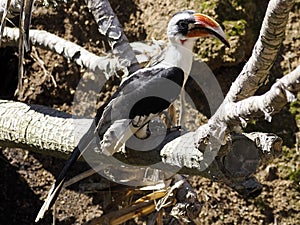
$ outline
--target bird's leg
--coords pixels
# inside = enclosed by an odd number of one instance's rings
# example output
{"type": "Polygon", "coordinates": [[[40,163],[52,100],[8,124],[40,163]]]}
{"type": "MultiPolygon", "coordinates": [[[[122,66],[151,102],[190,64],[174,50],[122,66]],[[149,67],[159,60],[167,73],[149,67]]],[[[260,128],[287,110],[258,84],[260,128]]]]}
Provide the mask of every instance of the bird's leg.
{"type": "Polygon", "coordinates": [[[125,144],[128,139],[135,134],[139,139],[139,134],[141,139],[146,138],[149,136],[148,131],[147,132],[148,128],[147,123],[152,119],[154,115],[152,114],[151,114],[147,116],[136,116],[136,117],[132,119],[131,123],[129,125],[121,135],[119,139],[117,139],[117,141],[115,145],[113,145],[114,149],[111,153],[113,154],[119,150],[123,144],[125,144]],[[138,130],[140,132],[137,134],[138,130]],[[142,125],[145,124],[147,125],[142,125]]]}
{"type": "MultiPolygon", "coordinates": [[[[132,125],[136,127],[140,127],[144,124],[150,120],[148,116],[137,116],[133,118],[132,121],[132,125]]],[[[152,114],[148,115],[151,116],[151,115],[152,114]]]]}
{"type": "Polygon", "coordinates": [[[180,127],[185,127],[186,123],[187,116],[186,113],[186,101],[184,87],[181,89],[180,98],[179,96],[180,102],[180,106],[179,119],[179,123],[178,125],[182,126],[180,127]]]}
{"type": "MultiPolygon", "coordinates": [[[[108,152],[112,155],[116,152],[125,144],[128,139],[138,131],[138,128],[130,124],[125,130],[122,134],[120,138],[115,140],[112,144],[111,142],[111,148],[114,150],[108,152]]],[[[106,150],[108,150],[107,148],[106,150]]]]}
{"type": "Polygon", "coordinates": [[[171,128],[176,126],[174,125],[177,124],[177,118],[175,106],[172,103],[167,110],[168,111],[163,111],[163,113],[165,117],[165,121],[167,128],[171,128]]]}
{"type": "Polygon", "coordinates": [[[150,135],[149,127],[149,123],[146,124],[135,133],[135,136],[140,139],[145,139],[149,137],[150,135]]]}

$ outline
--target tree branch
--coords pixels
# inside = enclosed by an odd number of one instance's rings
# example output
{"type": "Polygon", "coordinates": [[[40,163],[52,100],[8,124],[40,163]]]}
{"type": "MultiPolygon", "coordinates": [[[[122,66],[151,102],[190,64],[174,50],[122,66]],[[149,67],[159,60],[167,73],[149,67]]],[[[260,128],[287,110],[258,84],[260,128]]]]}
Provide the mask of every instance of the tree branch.
{"type": "MultiPolygon", "coordinates": [[[[22,147],[49,152],[53,151],[55,152],[60,151],[64,154],[69,154],[72,149],[76,146],[79,137],[83,135],[88,128],[92,120],[78,117],[43,106],[34,105],[30,106],[24,103],[10,101],[4,100],[0,100],[0,137],[1,145],[7,146],[22,147]],[[53,136],[53,140],[47,139],[53,136]]],[[[300,65],[295,70],[278,80],[271,88],[268,92],[261,96],[254,96],[236,103],[231,103],[227,106],[233,110],[225,108],[221,112],[217,113],[211,118],[213,122],[217,123],[221,122],[231,124],[241,123],[240,117],[246,119],[253,116],[257,117],[268,114],[269,116],[279,111],[282,107],[293,99],[292,95],[300,90],[300,65]]],[[[195,132],[189,133],[200,133],[200,129],[208,133],[210,124],[203,125],[195,132]]],[[[178,148],[179,152],[183,148],[178,148]]],[[[199,140],[198,136],[195,140],[199,140]]]]}
{"type": "Polygon", "coordinates": [[[227,101],[238,101],[254,95],[257,89],[264,83],[275,60],[279,50],[281,44],[285,37],[285,30],[289,15],[289,13],[295,1],[293,0],[270,0],[261,28],[259,37],[255,45],[251,56],[241,72],[238,77],[232,85],[225,99],[227,101]]]}
{"type": "MultiPolygon", "coordinates": [[[[72,42],[66,40],[57,36],[46,31],[38,30],[30,30],[29,34],[31,43],[35,46],[50,50],[65,57],[68,61],[74,61],[78,65],[86,68],[90,71],[94,73],[99,75],[104,74],[106,79],[113,75],[117,74],[117,71],[122,71],[125,73],[129,73],[126,67],[120,63],[118,58],[110,55],[104,56],[98,56],[88,51],[82,47],[72,42]]],[[[5,27],[2,41],[4,46],[16,46],[18,42],[19,36],[19,28],[11,28],[5,27]]]]}
{"type": "MultiPolygon", "coordinates": [[[[111,54],[108,54],[104,56],[98,56],[92,53],[80,46],[74,43],[61,38],[56,35],[46,31],[41,30],[37,30],[31,29],[29,33],[30,41],[32,45],[54,52],[61,55],[69,61],[73,61],[78,65],[85,68],[99,77],[104,74],[106,80],[113,75],[116,75],[118,71],[122,71],[124,74],[128,74],[128,68],[120,62],[119,58],[111,54]]],[[[164,45],[164,42],[155,42],[150,45],[145,44],[140,42],[134,42],[130,44],[133,51],[139,63],[146,63],[150,61],[150,59],[160,54],[161,51],[164,45]]],[[[19,35],[19,28],[13,28],[5,27],[3,36],[2,41],[2,46],[12,46],[16,47],[18,45],[19,35]]]]}
{"type": "Polygon", "coordinates": [[[228,124],[240,123],[251,118],[256,117],[265,116],[265,119],[271,122],[271,115],[272,115],[282,109],[284,105],[288,103],[296,100],[295,94],[300,91],[300,65],[294,71],[280,79],[274,84],[268,92],[263,95],[259,96],[253,96],[238,102],[234,103],[233,102],[225,104],[223,108],[220,108],[221,112],[217,113],[218,120],[224,121],[228,124]]]}
{"type": "Polygon", "coordinates": [[[120,64],[128,68],[130,73],[134,72],[140,68],[139,64],[125,34],[124,33],[122,28],[117,17],[113,11],[108,0],[85,0],[86,4],[93,15],[97,24],[99,28],[99,32],[106,37],[112,49],[114,55],[118,57],[120,61],[120,64]]]}
{"type": "MultiPolygon", "coordinates": [[[[165,145],[161,151],[148,152],[157,156],[155,157],[143,157],[148,165],[153,163],[153,159],[160,157],[162,162],[167,166],[172,168],[177,167],[180,173],[205,176],[211,179],[224,182],[246,196],[256,190],[260,187],[256,179],[252,176],[261,162],[264,162],[275,156],[280,152],[282,140],[275,135],[268,134],[258,135],[252,139],[261,140],[254,142],[244,135],[238,134],[233,134],[229,136],[222,135],[226,140],[222,144],[213,132],[220,134],[219,130],[221,126],[217,126],[221,123],[230,123],[239,121],[238,117],[245,117],[253,113],[259,117],[265,109],[259,107],[257,112],[256,102],[267,102],[266,108],[273,108],[277,111],[287,103],[291,99],[287,93],[299,91],[300,75],[300,67],[277,81],[268,92],[261,96],[257,96],[234,103],[236,108],[244,102],[255,106],[247,111],[240,110],[242,114],[229,115],[228,117],[212,117],[214,122],[203,125],[196,132],[190,132],[179,137],[165,145]],[[264,148],[256,143],[268,142],[264,148]],[[253,189],[249,188],[249,184],[253,189]]],[[[91,120],[85,120],[81,118],[71,118],[68,114],[46,108],[47,107],[28,106],[23,103],[16,103],[2,100],[0,103],[0,135],[1,145],[28,148],[35,150],[43,151],[52,154],[57,153],[61,155],[70,153],[80,138],[88,128],[91,120]]],[[[127,162],[126,155],[120,154],[121,159],[127,162]]],[[[275,110],[269,113],[275,113],[275,110]]]]}
{"type": "MultiPolygon", "coordinates": [[[[196,168],[201,171],[205,170],[207,167],[205,156],[206,153],[208,158],[224,154],[224,149],[220,150],[221,146],[227,146],[228,142],[225,131],[226,131],[228,125],[236,125],[244,122],[251,117],[259,117],[263,115],[269,120],[271,115],[277,112],[286,104],[294,100],[295,99],[294,94],[300,90],[300,65],[295,70],[285,76],[277,81],[268,92],[260,96],[250,97],[235,103],[231,102],[222,105],[208,123],[200,127],[194,132],[190,132],[170,142],[162,149],[161,154],[163,157],[163,161],[174,166],[181,168],[188,166],[190,168],[196,168]],[[189,153],[183,152],[182,149],[189,151],[189,153]]],[[[228,149],[226,149],[225,154],[227,154],[228,149]]]]}
{"type": "MultiPolygon", "coordinates": [[[[104,73],[107,79],[112,75],[117,74],[118,71],[122,71],[125,76],[135,71],[140,68],[139,63],[118,20],[107,0],[85,0],[86,4],[93,15],[99,27],[99,32],[106,37],[112,49],[112,53],[114,54],[114,58],[110,56],[104,57],[99,57],[91,53],[79,46],[71,42],[65,40],[45,31],[31,30],[30,33],[30,37],[32,44],[42,47],[63,55],[63,56],[69,60],[75,61],[78,65],[86,67],[92,72],[99,74],[104,73]]],[[[19,36],[14,29],[6,27],[3,35],[5,39],[3,42],[7,45],[16,45],[15,43],[19,40],[19,36]]],[[[8,13],[14,10],[19,13],[20,9],[20,1],[12,1],[10,6],[11,8],[8,13]]],[[[0,17],[5,11],[5,1],[1,1],[0,10],[0,17]]]]}
{"type": "MultiPolygon", "coordinates": [[[[248,195],[261,186],[251,175],[256,171],[259,164],[267,158],[274,157],[281,148],[281,139],[275,135],[269,134],[261,134],[260,136],[256,135],[257,144],[267,140],[266,135],[269,139],[266,145],[268,150],[255,146],[255,144],[246,137],[241,135],[232,135],[230,144],[226,145],[222,151],[224,153],[222,164],[219,158],[214,159],[209,167],[205,168],[195,164],[201,164],[207,160],[200,150],[193,148],[187,148],[183,151],[182,146],[173,146],[174,152],[167,153],[164,149],[160,152],[158,148],[156,151],[145,152],[144,157],[144,163],[150,165],[157,163],[152,160],[159,158],[164,162],[165,166],[171,168],[178,167],[178,172],[186,174],[199,175],[228,184],[243,195],[248,195]],[[237,165],[243,167],[244,174],[240,173],[237,168],[228,168],[228,165],[237,165]],[[239,165],[235,156],[243,156],[242,161],[239,165]],[[244,161],[251,163],[245,173],[245,168],[244,161]],[[252,186],[249,188],[249,179],[252,186]],[[236,172],[239,176],[233,176],[236,172]],[[245,153],[244,149],[250,150],[245,153]],[[197,163],[194,159],[198,159],[197,163]],[[180,165],[178,163],[180,158],[180,165]]],[[[0,145],[6,147],[19,147],[42,153],[65,158],[70,154],[80,139],[89,127],[92,120],[80,118],[71,118],[68,114],[41,106],[29,106],[23,103],[1,100],[0,103],[0,145]]],[[[127,153],[118,155],[118,159],[128,163],[128,151],[127,153]]],[[[102,155],[98,160],[103,163],[106,157],[102,155]]],[[[185,139],[185,135],[174,140],[181,141],[185,139]]],[[[136,164],[138,157],[129,159],[136,164]]],[[[145,173],[142,169],[141,174],[145,173]]]]}
{"type": "Polygon", "coordinates": [[[60,157],[65,156],[71,152],[79,140],[88,129],[93,119],[76,118],[72,118],[72,116],[66,113],[42,106],[34,105],[30,106],[24,103],[2,100],[0,100],[0,145],[6,147],[18,147],[60,157]]]}

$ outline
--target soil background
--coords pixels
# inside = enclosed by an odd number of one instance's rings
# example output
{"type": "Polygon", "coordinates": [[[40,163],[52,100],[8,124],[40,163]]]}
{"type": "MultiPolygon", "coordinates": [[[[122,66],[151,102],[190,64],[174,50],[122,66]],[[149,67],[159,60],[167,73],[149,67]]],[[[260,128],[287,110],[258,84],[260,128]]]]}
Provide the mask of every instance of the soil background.
{"type": "MultiPolygon", "coordinates": [[[[300,224],[300,156],[295,144],[299,123],[299,100],[284,108],[280,114],[274,116],[271,124],[261,120],[253,121],[246,130],[273,132],[282,137],[284,141],[283,155],[268,166],[261,167],[256,174],[263,186],[263,192],[255,199],[245,199],[226,186],[200,177],[188,177],[203,205],[200,215],[194,222],[201,224],[300,224]]],[[[256,40],[268,1],[244,0],[229,1],[219,0],[208,1],[130,0],[121,1],[113,0],[111,4],[124,28],[126,34],[130,41],[142,41],[154,39],[166,39],[165,33],[168,20],[172,14],[182,9],[193,9],[210,15],[223,25],[232,47],[228,50],[215,39],[200,40],[195,48],[196,57],[207,63],[215,74],[225,94],[251,54],[251,50],[256,40]]],[[[24,90],[16,97],[12,97],[16,86],[18,55],[16,48],[0,48],[0,65],[1,71],[0,98],[20,100],[30,104],[39,104],[84,116],[94,115],[93,106],[88,106],[88,100],[77,106],[72,105],[75,90],[81,79],[91,80],[84,69],[66,60],[60,55],[38,48],[33,48],[32,53],[26,56],[25,67],[24,90]],[[43,61],[44,65],[38,62],[37,57],[43,61]]],[[[34,224],[34,220],[50,187],[63,165],[65,160],[26,151],[22,149],[0,148],[0,168],[2,173],[0,177],[0,224],[20,224],[25,225],[34,224]]],[[[37,6],[33,13],[32,28],[46,30],[74,42],[99,55],[109,49],[103,38],[99,33],[96,25],[83,0],[78,1],[58,2],[58,6],[37,6]]],[[[125,187],[115,186],[107,190],[96,192],[86,188],[95,183],[109,184],[97,174],[61,191],[56,206],[56,225],[80,224],[117,209],[128,200],[124,197],[128,192],[125,187]]],[[[271,71],[270,82],[259,89],[259,93],[266,91],[271,83],[300,64],[300,1],[295,2],[286,30],[286,37],[277,60],[271,71]]],[[[200,113],[190,112],[190,120],[187,126],[192,129],[197,120],[200,124],[208,115],[205,99],[199,98],[194,102],[200,113]]],[[[120,81],[114,76],[105,86],[101,93],[83,92],[81,97],[88,99],[90,95],[98,94],[99,104],[107,100],[120,81]]],[[[68,177],[71,177],[89,168],[84,162],[78,162],[68,177]]],[[[201,92],[189,81],[186,89],[192,96],[201,92]]],[[[146,224],[146,217],[130,221],[126,224],[146,224]]],[[[39,224],[52,224],[52,215],[49,213],[39,224]]]]}

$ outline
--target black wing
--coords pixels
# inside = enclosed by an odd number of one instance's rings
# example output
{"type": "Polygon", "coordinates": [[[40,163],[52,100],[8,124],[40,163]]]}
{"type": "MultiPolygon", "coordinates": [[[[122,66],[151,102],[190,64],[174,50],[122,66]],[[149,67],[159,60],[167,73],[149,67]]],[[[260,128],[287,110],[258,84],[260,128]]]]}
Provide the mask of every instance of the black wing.
{"type": "Polygon", "coordinates": [[[157,114],[168,108],[173,101],[179,96],[184,80],[184,74],[183,70],[177,67],[172,67],[168,68],[151,68],[139,70],[122,84],[120,86],[105,108],[98,125],[98,133],[101,137],[111,125],[114,121],[124,119],[133,119],[137,116],[147,116],[151,114],[157,114]]]}

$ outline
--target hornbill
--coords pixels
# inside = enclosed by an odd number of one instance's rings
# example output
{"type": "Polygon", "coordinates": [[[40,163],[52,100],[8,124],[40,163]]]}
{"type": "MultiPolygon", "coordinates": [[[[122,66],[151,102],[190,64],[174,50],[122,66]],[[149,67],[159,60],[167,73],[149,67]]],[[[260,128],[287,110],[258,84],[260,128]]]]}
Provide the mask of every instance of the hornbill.
{"type": "Polygon", "coordinates": [[[115,152],[131,137],[135,135],[139,138],[147,138],[147,133],[144,128],[147,123],[153,118],[169,107],[172,102],[177,98],[181,91],[181,89],[187,79],[191,69],[193,58],[193,51],[194,44],[197,38],[214,36],[221,40],[226,46],[230,46],[219,24],[211,18],[205,15],[190,10],[186,10],[175,14],[171,19],[168,25],[167,34],[169,41],[164,60],[151,67],[140,69],[129,76],[122,82],[117,90],[107,102],[103,106],[98,109],[97,114],[94,120],[94,124],[81,139],[70,156],[60,174],[51,188],[46,199],[37,216],[36,222],[42,218],[47,210],[53,205],[63,185],[67,172],[84,151],[88,150],[89,143],[97,136],[99,139],[99,147],[101,152],[107,155],[111,155],[115,152]]]}

